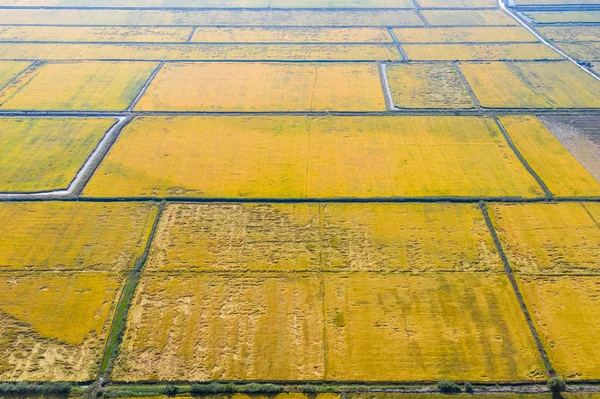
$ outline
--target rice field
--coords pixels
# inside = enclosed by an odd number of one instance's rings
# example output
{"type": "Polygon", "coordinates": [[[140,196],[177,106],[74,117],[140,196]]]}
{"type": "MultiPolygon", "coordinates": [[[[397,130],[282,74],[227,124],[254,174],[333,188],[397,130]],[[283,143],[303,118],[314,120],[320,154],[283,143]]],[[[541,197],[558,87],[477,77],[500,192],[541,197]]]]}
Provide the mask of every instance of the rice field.
{"type": "Polygon", "coordinates": [[[251,43],[262,42],[267,43],[271,42],[308,43],[317,43],[321,42],[334,43],[351,43],[355,42],[368,43],[388,43],[393,41],[388,31],[384,28],[323,28],[307,27],[303,28],[251,27],[200,27],[195,30],[190,42],[206,42],[233,43],[247,42],[251,43]]]}
{"type": "Polygon", "coordinates": [[[30,41],[53,42],[185,42],[192,31],[192,28],[182,27],[113,27],[107,26],[97,27],[55,26],[2,26],[0,29],[0,42],[5,41],[30,41]]]}
{"type": "Polygon", "coordinates": [[[0,61],[0,89],[2,88],[27,68],[31,65],[31,62],[23,61],[0,61]]]}
{"type": "Polygon", "coordinates": [[[566,12],[524,12],[523,14],[534,22],[539,24],[562,23],[595,23],[600,22],[600,11],[570,11],[566,12]]]}
{"type": "Polygon", "coordinates": [[[424,10],[420,11],[429,24],[433,26],[486,26],[490,25],[507,26],[513,26],[519,24],[503,11],[497,9],[495,10],[424,10]]]}
{"type": "MultiPolygon", "coordinates": [[[[600,27],[596,26],[541,26],[537,28],[540,33],[553,40],[558,42],[563,41],[593,41],[600,40],[600,27]]],[[[591,43],[586,43],[586,45],[591,45],[591,43]]]]}
{"type": "Polygon", "coordinates": [[[299,7],[306,8],[389,8],[414,8],[413,2],[406,0],[352,0],[348,1],[334,0],[256,0],[203,0],[201,4],[193,0],[129,0],[125,2],[117,0],[105,0],[99,5],[97,1],[89,0],[1,0],[0,6],[51,6],[95,8],[100,7],[115,7],[134,8],[138,7],[153,8],[170,7],[175,8],[180,7],[211,8],[215,7],[224,8],[293,8],[299,7]]]}
{"type": "Polygon", "coordinates": [[[500,27],[476,27],[467,26],[463,27],[439,27],[417,28],[395,28],[393,31],[400,43],[461,43],[466,42],[470,43],[529,42],[537,42],[536,38],[524,28],[512,26],[500,27]]]}
{"type": "Polygon", "coordinates": [[[492,61],[515,60],[558,60],[563,58],[558,53],[543,44],[535,43],[463,44],[458,43],[434,44],[418,43],[420,44],[407,44],[403,46],[409,60],[417,61],[492,61]]]}
{"type": "Polygon", "coordinates": [[[498,3],[494,0],[419,0],[419,4],[424,8],[489,8],[496,8],[498,3]]]}
{"type": "Polygon", "coordinates": [[[571,56],[577,59],[582,60],[600,60],[600,43],[596,42],[588,41],[590,42],[560,42],[556,43],[560,48],[571,56]]]}

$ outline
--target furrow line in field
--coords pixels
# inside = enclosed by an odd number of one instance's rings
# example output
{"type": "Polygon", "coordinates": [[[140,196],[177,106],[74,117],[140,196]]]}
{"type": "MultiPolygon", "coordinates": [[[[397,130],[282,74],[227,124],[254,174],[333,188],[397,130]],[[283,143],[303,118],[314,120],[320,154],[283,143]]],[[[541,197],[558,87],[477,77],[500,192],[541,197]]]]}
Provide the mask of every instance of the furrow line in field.
{"type": "Polygon", "coordinates": [[[127,109],[128,112],[132,112],[135,107],[145,93],[148,88],[165,63],[164,61],[163,61],[159,63],[159,64],[151,74],[138,94],[132,102],[127,109]]]}

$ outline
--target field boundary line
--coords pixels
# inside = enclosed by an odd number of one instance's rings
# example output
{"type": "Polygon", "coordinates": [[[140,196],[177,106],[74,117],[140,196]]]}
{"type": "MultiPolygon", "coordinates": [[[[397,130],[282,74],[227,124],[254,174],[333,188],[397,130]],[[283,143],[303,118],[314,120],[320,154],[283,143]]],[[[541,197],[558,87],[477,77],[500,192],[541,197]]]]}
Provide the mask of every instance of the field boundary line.
{"type": "Polygon", "coordinates": [[[556,374],[548,355],[542,343],[540,336],[537,331],[530,313],[527,307],[517,282],[512,268],[504,250],[496,230],[490,217],[486,203],[481,200],[479,207],[485,220],[486,224],[501,258],[507,276],[510,282],[528,326],[532,335],[542,361],[546,370],[547,375],[555,378],[556,374]]]}
{"type": "Polygon", "coordinates": [[[378,66],[380,78],[380,82],[382,89],[386,105],[386,109],[389,111],[393,111],[396,110],[393,99],[391,94],[386,72],[386,64],[382,62],[378,62],[378,66]]]}
{"type": "Polygon", "coordinates": [[[126,110],[129,112],[133,111],[133,110],[147,90],[150,85],[165,63],[165,61],[161,61],[158,65],[150,75],[138,94],[126,110]]]}
{"type": "Polygon", "coordinates": [[[387,30],[392,39],[394,44],[395,44],[397,49],[401,56],[404,61],[408,61],[409,60],[408,56],[402,47],[391,27],[388,27],[387,30]]]}
{"type": "Polygon", "coordinates": [[[422,9],[418,8],[414,10],[415,13],[421,21],[423,23],[424,27],[428,28],[431,27],[429,23],[425,18],[420,11],[422,9]]]}
{"type": "Polygon", "coordinates": [[[460,79],[465,87],[469,93],[473,102],[476,107],[476,108],[481,109],[482,107],[480,103],[471,86],[459,66],[458,61],[453,61],[452,63],[458,74],[460,79]]]}
{"type": "Polygon", "coordinates": [[[194,26],[191,31],[186,41],[186,43],[192,43],[191,40],[193,37],[197,29],[197,28],[198,27],[194,26]]]}
{"type": "Polygon", "coordinates": [[[549,189],[545,183],[541,178],[535,171],[527,161],[519,150],[514,143],[509,134],[504,127],[498,117],[493,117],[494,120],[497,126],[500,130],[506,141],[509,146],[525,168],[531,175],[536,181],[543,191],[546,197],[553,198],[554,196],[549,189]]]}
{"type": "Polygon", "coordinates": [[[18,73],[12,78],[10,79],[4,84],[0,86],[0,91],[4,90],[6,88],[16,81],[19,77],[23,76],[25,73],[38,68],[42,66],[45,62],[41,60],[38,60],[34,61],[29,61],[32,63],[24,69],[18,73]]]}
{"type": "Polygon", "coordinates": [[[583,207],[586,212],[598,227],[599,229],[600,227],[600,223],[592,214],[585,205],[585,203],[584,202],[580,202],[581,206],[583,207]]]}

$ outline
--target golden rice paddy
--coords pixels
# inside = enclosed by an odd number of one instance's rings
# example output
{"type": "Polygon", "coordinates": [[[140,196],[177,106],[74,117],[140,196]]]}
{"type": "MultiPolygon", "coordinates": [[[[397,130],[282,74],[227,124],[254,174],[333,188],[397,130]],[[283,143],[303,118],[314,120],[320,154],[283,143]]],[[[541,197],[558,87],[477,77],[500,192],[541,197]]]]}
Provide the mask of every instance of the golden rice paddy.
{"type": "Polygon", "coordinates": [[[439,27],[417,28],[396,28],[392,30],[400,43],[458,43],[465,42],[474,43],[479,42],[483,43],[512,42],[537,42],[536,38],[524,28],[511,26],[503,27],[475,27],[468,26],[464,27],[439,27]]]}
{"type": "Polygon", "coordinates": [[[410,60],[418,60],[433,61],[437,60],[446,61],[452,61],[457,60],[464,61],[529,60],[557,60],[563,58],[558,53],[541,43],[473,44],[446,43],[440,44],[423,44],[407,44],[402,46],[410,60]]]}
{"type": "Polygon", "coordinates": [[[518,24],[515,20],[501,10],[497,9],[495,10],[424,10],[420,11],[429,24],[433,26],[439,25],[446,26],[481,26],[492,25],[513,26],[518,24]]]}
{"type": "Polygon", "coordinates": [[[20,61],[22,62],[14,61],[0,61],[0,88],[4,87],[8,83],[20,73],[30,66],[32,62],[20,61]]]}
{"type": "Polygon", "coordinates": [[[296,42],[313,43],[323,42],[332,43],[348,43],[357,42],[388,43],[393,41],[388,31],[384,28],[319,28],[311,27],[295,28],[289,27],[285,28],[243,27],[199,27],[194,32],[191,42],[221,42],[225,43],[232,42],[250,42],[254,43],[259,42],[288,42],[292,43],[296,42]]]}
{"type": "Polygon", "coordinates": [[[185,42],[193,29],[185,27],[112,27],[103,26],[101,27],[51,26],[2,26],[0,29],[0,41],[36,41],[59,42],[166,42],[185,42]]]}

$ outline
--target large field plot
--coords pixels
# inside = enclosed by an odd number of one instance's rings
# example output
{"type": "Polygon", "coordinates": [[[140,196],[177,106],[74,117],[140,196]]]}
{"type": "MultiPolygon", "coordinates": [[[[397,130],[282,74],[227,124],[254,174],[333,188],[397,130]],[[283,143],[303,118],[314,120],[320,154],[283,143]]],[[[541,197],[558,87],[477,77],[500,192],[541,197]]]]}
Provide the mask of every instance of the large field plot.
{"type": "Polygon", "coordinates": [[[411,0],[271,0],[269,6],[272,8],[406,8],[411,9],[415,7],[411,0]]]}
{"type": "Polygon", "coordinates": [[[50,202],[38,203],[0,203],[0,223],[4,232],[0,235],[0,270],[54,270],[58,269],[75,270],[98,270],[121,271],[132,268],[136,260],[143,253],[157,210],[155,205],[135,203],[98,203],[50,202]]]}
{"type": "Polygon", "coordinates": [[[482,106],[493,108],[595,108],[600,107],[600,83],[568,61],[556,63],[531,63],[523,62],[501,63],[461,63],[460,67],[482,106]]]}
{"type": "Polygon", "coordinates": [[[193,29],[186,27],[77,27],[51,26],[2,26],[0,29],[0,41],[31,41],[54,42],[185,42],[193,29]]]}
{"type": "Polygon", "coordinates": [[[490,205],[490,213],[502,244],[512,266],[517,272],[525,274],[545,274],[600,273],[600,229],[586,209],[588,204],[574,203],[555,203],[553,204],[530,204],[490,205]]]}
{"type": "Polygon", "coordinates": [[[7,84],[10,80],[14,78],[20,73],[24,70],[31,65],[31,62],[27,62],[9,61],[0,61],[0,88],[7,84]]]}
{"type": "Polygon", "coordinates": [[[402,43],[459,43],[463,42],[476,43],[523,42],[537,42],[536,38],[524,28],[515,26],[499,27],[468,27],[439,27],[417,28],[394,28],[393,31],[397,38],[402,43]]]}
{"type": "Polygon", "coordinates": [[[294,8],[298,7],[303,8],[414,8],[413,3],[409,0],[204,0],[200,3],[196,0],[129,0],[125,2],[121,0],[103,0],[101,4],[93,0],[0,0],[0,6],[38,6],[87,7],[91,8],[100,7],[149,7],[188,7],[201,8],[205,7],[232,8],[294,8]]]}
{"type": "Polygon", "coordinates": [[[421,13],[431,26],[477,26],[496,25],[503,26],[518,25],[518,23],[507,14],[498,9],[496,10],[422,10],[421,13]]]}
{"type": "Polygon", "coordinates": [[[392,98],[395,106],[399,108],[473,108],[474,104],[467,87],[463,84],[457,67],[451,63],[442,64],[438,63],[434,64],[417,63],[413,64],[403,64],[387,65],[386,73],[392,98]]]}
{"type": "Polygon", "coordinates": [[[514,155],[491,119],[470,117],[264,117],[148,117],[136,119],[126,127],[84,191],[86,196],[166,196],[290,198],[312,197],[443,196],[538,196],[542,192],[514,155]]]}
{"type": "Polygon", "coordinates": [[[408,271],[413,272],[436,271],[502,271],[502,265],[480,210],[472,205],[430,204],[337,204],[319,205],[315,204],[257,205],[231,204],[171,204],[163,213],[145,268],[149,271],[213,271],[232,272],[259,271],[269,272],[314,271],[408,271]]]}
{"type": "Polygon", "coordinates": [[[564,11],[560,12],[523,12],[524,15],[536,23],[579,23],[593,23],[600,22],[600,11],[575,11],[567,12],[564,11]]]}
{"type": "Polygon", "coordinates": [[[231,42],[288,42],[292,43],[297,42],[305,42],[316,43],[320,42],[337,43],[367,42],[371,43],[384,43],[393,41],[387,29],[383,28],[317,28],[311,27],[299,28],[287,27],[289,28],[269,27],[247,27],[243,28],[237,27],[200,27],[195,30],[191,42],[220,42],[224,43],[231,42]]]}
{"type": "Polygon", "coordinates": [[[489,8],[496,8],[498,5],[495,0],[429,0],[419,0],[420,6],[424,8],[489,8]]]}
{"type": "Polygon", "coordinates": [[[470,44],[449,43],[447,44],[405,44],[403,47],[407,55],[409,60],[420,60],[433,61],[438,60],[445,61],[462,60],[460,61],[479,60],[499,61],[506,60],[558,60],[563,58],[559,54],[550,48],[540,43],[506,43],[470,44]]]}
{"type": "Polygon", "coordinates": [[[597,316],[600,311],[600,277],[566,276],[557,277],[539,276],[519,276],[519,282],[525,301],[533,316],[533,320],[554,367],[559,374],[571,380],[596,380],[600,375],[600,364],[596,361],[600,355],[600,343],[597,338],[597,333],[600,329],[600,320],[597,316]]]}
{"type": "Polygon", "coordinates": [[[555,41],[600,41],[600,26],[541,26],[536,29],[542,34],[555,41]]]}
{"type": "Polygon", "coordinates": [[[500,120],[525,159],[542,179],[552,193],[557,196],[600,196],[600,183],[578,162],[552,133],[538,120],[530,115],[522,117],[501,117],[500,120]]]}
{"type": "Polygon", "coordinates": [[[102,119],[78,119],[73,118],[59,119],[37,118],[33,119],[9,118],[0,118],[0,192],[25,192],[46,191],[67,188],[105,133],[116,120],[108,118],[102,119]]]}
{"type": "Polygon", "coordinates": [[[4,89],[0,93],[0,109],[5,110],[125,110],[134,99],[158,64],[150,63],[118,62],[77,62],[75,63],[49,63],[30,69],[21,75],[4,89]]]}
{"type": "Polygon", "coordinates": [[[153,81],[137,105],[135,110],[146,111],[348,111],[372,111],[385,110],[385,102],[377,64],[345,64],[341,63],[317,64],[243,63],[178,63],[165,65],[153,81]]]}
{"type": "Polygon", "coordinates": [[[0,273],[0,322],[2,334],[0,340],[0,380],[5,381],[25,380],[30,381],[88,381],[96,377],[105,342],[120,289],[120,277],[107,273],[78,273],[69,275],[61,274],[0,273]]]}
{"type": "Polygon", "coordinates": [[[574,42],[573,43],[561,42],[556,43],[560,48],[571,56],[581,60],[600,60],[600,42],[593,42],[574,42]]]}

